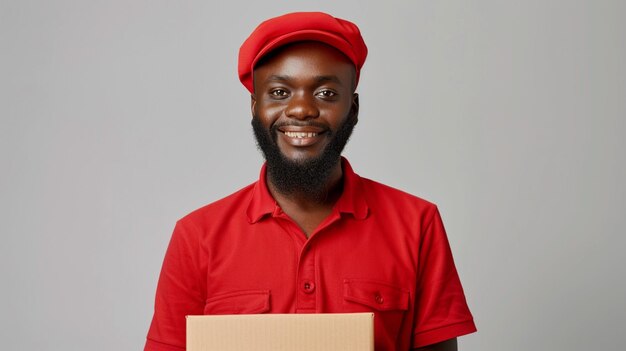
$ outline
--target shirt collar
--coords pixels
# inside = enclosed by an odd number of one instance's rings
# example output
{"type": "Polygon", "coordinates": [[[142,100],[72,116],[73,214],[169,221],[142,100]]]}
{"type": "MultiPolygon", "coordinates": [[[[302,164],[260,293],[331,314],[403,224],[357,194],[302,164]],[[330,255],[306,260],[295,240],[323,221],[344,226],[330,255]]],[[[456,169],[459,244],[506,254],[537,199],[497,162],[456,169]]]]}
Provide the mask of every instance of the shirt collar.
{"type": "MultiPolygon", "coordinates": [[[[337,211],[341,214],[345,213],[353,215],[355,219],[361,220],[367,217],[369,209],[361,187],[361,177],[356,174],[346,158],[341,158],[343,173],[343,191],[334,208],[337,211]]],[[[246,211],[247,216],[250,223],[255,223],[261,220],[265,216],[271,214],[278,213],[278,205],[270,193],[266,181],[267,165],[263,164],[260,173],[259,180],[255,183],[250,201],[246,211]]]]}

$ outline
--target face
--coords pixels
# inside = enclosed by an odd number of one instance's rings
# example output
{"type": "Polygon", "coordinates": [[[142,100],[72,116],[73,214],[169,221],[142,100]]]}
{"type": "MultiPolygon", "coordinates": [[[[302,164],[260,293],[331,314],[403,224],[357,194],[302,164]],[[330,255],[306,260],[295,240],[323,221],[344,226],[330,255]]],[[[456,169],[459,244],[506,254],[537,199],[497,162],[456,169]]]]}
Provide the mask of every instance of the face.
{"type": "Polygon", "coordinates": [[[266,158],[269,171],[279,178],[290,177],[291,188],[300,186],[311,190],[316,186],[321,186],[325,178],[339,162],[341,152],[347,141],[357,120],[358,110],[358,96],[354,94],[355,70],[349,59],[336,49],[320,43],[304,42],[287,46],[272,54],[254,70],[254,84],[255,92],[252,96],[253,125],[257,141],[266,158]],[[307,182],[315,182],[315,184],[303,184],[307,182]]]}
{"type": "Polygon", "coordinates": [[[254,84],[255,92],[252,97],[252,113],[267,130],[272,133],[279,149],[286,158],[295,161],[303,161],[320,156],[324,149],[330,142],[333,135],[348,118],[356,118],[358,107],[357,97],[353,92],[355,74],[353,65],[344,55],[335,49],[321,43],[306,42],[292,45],[284,48],[254,70],[254,84]]]}

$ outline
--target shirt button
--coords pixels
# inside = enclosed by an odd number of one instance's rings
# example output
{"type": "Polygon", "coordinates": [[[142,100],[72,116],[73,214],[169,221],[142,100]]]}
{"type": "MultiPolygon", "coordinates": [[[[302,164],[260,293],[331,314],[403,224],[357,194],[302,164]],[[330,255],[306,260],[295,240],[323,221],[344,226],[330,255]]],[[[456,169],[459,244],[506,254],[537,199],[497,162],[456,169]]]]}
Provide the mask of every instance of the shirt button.
{"type": "Polygon", "coordinates": [[[303,288],[304,292],[308,294],[312,293],[315,289],[315,285],[313,282],[309,281],[305,281],[303,284],[303,288]]]}
{"type": "Polygon", "coordinates": [[[384,303],[384,299],[383,297],[380,293],[376,293],[375,296],[375,300],[378,304],[382,304],[384,303]]]}

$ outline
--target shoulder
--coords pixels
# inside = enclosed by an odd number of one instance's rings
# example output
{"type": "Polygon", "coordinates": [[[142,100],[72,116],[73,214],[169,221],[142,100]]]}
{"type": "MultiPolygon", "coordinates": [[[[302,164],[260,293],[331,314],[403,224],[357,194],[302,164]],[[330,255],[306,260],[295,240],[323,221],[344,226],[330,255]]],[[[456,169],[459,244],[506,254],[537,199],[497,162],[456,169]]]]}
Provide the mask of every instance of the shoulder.
{"type": "Polygon", "coordinates": [[[407,217],[423,219],[432,216],[437,210],[437,206],[433,203],[425,199],[394,187],[379,182],[359,175],[353,169],[347,159],[343,159],[343,163],[346,180],[348,197],[355,197],[355,203],[359,203],[363,201],[367,204],[368,212],[373,215],[377,214],[386,217],[403,217],[405,221],[411,221],[407,217]]]}
{"type": "Polygon", "coordinates": [[[386,222],[394,221],[404,223],[408,225],[416,225],[421,228],[426,227],[438,214],[438,209],[436,204],[423,198],[409,193],[391,186],[366,178],[361,177],[361,182],[362,192],[368,205],[370,214],[379,218],[384,218],[386,222]]]}
{"type": "Polygon", "coordinates": [[[249,203],[255,186],[258,182],[254,182],[221,199],[215,201],[192,211],[183,217],[178,221],[178,225],[202,227],[209,223],[215,223],[221,220],[237,220],[240,216],[245,218],[245,210],[249,203]]]}
{"type": "Polygon", "coordinates": [[[386,205],[401,206],[409,206],[410,208],[422,211],[431,211],[436,209],[436,204],[421,197],[417,196],[396,188],[364,177],[360,177],[363,191],[367,198],[368,202],[374,204],[382,202],[386,205]]]}

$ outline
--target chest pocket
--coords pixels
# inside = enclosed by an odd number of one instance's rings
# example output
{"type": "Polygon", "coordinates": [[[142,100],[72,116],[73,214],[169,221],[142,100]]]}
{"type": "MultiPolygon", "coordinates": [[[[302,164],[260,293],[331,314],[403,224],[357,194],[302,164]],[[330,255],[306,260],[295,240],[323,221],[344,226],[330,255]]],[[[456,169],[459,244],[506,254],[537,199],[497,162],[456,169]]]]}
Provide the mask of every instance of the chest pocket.
{"type": "Polygon", "coordinates": [[[402,330],[405,322],[406,313],[409,308],[410,294],[408,290],[380,282],[363,279],[344,279],[343,301],[346,312],[374,312],[375,316],[374,320],[375,328],[375,350],[382,350],[394,349],[393,345],[397,345],[402,330]]]}
{"type": "Polygon", "coordinates": [[[270,308],[270,290],[243,290],[220,294],[211,297],[205,302],[204,314],[256,314],[269,312],[270,308]]]}
{"type": "Polygon", "coordinates": [[[348,302],[360,304],[368,307],[374,310],[381,311],[404,311],[408,309],[409,303],[409,291],[407,290],[379,282],[362,279],[344,279],[344,300],[348,302]]]}

